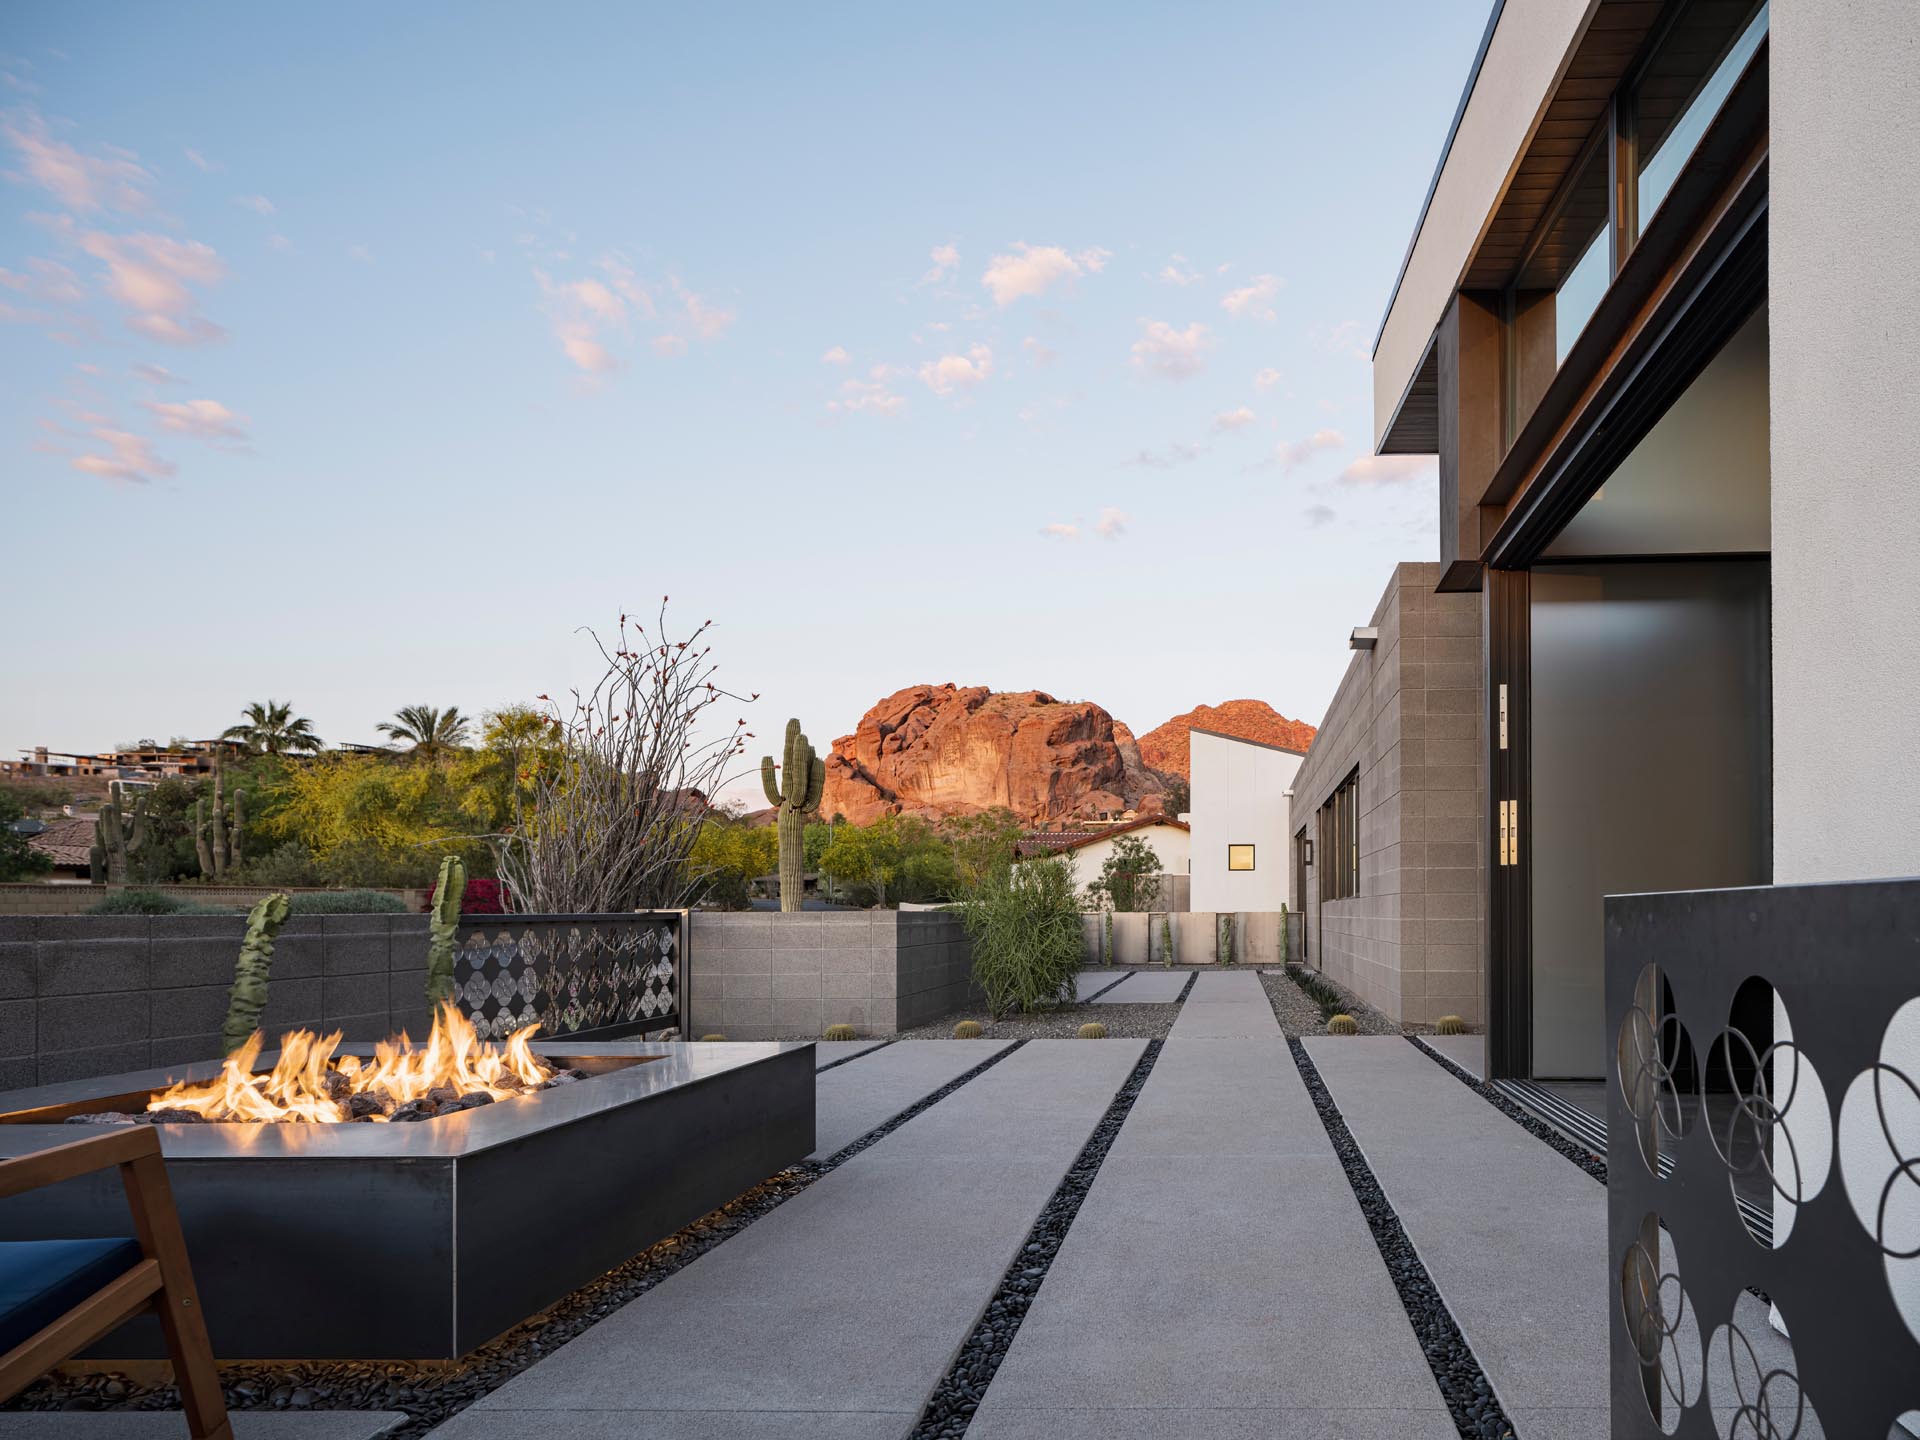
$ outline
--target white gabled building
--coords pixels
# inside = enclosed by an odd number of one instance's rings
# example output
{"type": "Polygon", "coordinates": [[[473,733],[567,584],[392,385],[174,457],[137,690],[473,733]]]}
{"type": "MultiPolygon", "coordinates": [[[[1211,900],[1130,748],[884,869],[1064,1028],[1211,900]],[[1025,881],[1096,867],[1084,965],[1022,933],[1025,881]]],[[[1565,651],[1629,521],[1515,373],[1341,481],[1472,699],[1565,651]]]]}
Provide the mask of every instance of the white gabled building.
{"type": "Polygon", "coordinates": [[[1190,837],[1191,909],[1200,912],[1278,912],[1283,903],[1295,910],[1289,842],[1292,785],[1304,754],[1277,746],[1196,728],[1190,732],[1190,837]]]}

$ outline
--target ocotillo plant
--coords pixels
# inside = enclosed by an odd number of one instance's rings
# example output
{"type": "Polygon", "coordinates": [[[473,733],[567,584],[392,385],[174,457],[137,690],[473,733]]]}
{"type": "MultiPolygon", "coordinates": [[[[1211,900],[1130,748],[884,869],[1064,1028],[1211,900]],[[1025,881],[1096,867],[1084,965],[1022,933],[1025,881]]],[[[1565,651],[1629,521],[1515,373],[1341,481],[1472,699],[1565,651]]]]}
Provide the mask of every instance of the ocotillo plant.
{"type": "Polygon", "coordinates": [[[245,826],[244,793],[236,790],[231,805],[227,804],[222,763],[217,756],[213,768],[213,794],[210,802],[204,797],[195,803],[187,823],[194,840],[196,853],[203,879],[214,880],[222,878],[240,854],[241,837],[245,826]]]}
{"type": "Polygon", "coordinates": [[[766,797],[777,809],[780,899],[781,911],[802,910],[803,888],[805,816],[818,808],[824,786],[825,766],[801,730],[799,719],[791,718],[785,730],[784,765],[777,766],[772,756],[763,757],[761,771],[766,797]]]}
{"type": "Polygon", "coordinates": [[[259,1019],[267,1001],[271,959],[276,935],[289,913],[289,896],[277,892],[258,902],[250,912],[230,994],[229,1009],[221,1032],[224,1055],[231,1055],[243,1046],[259,1026],[259,1019]]]}
{"type": "Polygon", "coordinates": [[[454,969],[456,936],[466,884],[465,865],[458,856],[450,855],[443,859],[430,912],[430,944],[427,962],[426,991],[430,1012],[437,1013],[441,1005],[455,1000],[454,969]]]}
{"type": "Polygon", "coordinates": [[[89,873],[94,882],[125,883],[130,877],[130,861],[147,847],[150,834],[146,795],[142,793],[135,798],[130,817],[123,807],[123,788],[117,781],[110,785],[110,797],[102,806],[96,824],[96,839],[91,851],[89,873]]]}

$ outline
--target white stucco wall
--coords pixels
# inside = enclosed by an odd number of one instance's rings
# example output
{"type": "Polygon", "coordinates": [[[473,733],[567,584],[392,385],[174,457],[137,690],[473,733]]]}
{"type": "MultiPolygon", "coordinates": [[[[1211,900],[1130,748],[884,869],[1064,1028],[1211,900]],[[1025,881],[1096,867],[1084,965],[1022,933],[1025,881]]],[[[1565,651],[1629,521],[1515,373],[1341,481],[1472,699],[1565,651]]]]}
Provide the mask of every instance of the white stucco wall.
{"type": "Polygon", "coordinates": [[[1277,911],[1283,902],[1292,907],[1291,882],[1290,812],[1287,794],[1303,757],[1273,748],[1193,731],[1190,738],[1190,762],[1192,890],[1191,908],[1195,911],[1277,911]],[[1243,843],[1256,845],[1254,871],[1229,871],[1228,846],[1243,843]]]}
{"type": "MultiPolygon", "coordinates": [[[[1174,824],[1155,824],[1125,831],[1125,835],[1149,843],[1160,860],[1163,873],[1181,875],[1187,872],[1190,852],[1188,831],[1174,824]]],[[[1104,863],[1114,851],[1116,841],[1103,838],[1086,843],[1068,853],[1073,862],[1075,882],[1082,889],[1100,877],[1104,863]]]]}
{"type": "Polygon", "coordinates": [[[1920,134],[1913,125],[1916,77],[1920,77],[1920,7],[1911,0],[1793,0],[1772,9],[1769,257],[1774,734],[1774,875],[1782,883],[1920,874],[1920,764],[1915,739],[1920,706],[1920,287],[1915,274],[1915,214],[1920,212],[1920,134]]]}

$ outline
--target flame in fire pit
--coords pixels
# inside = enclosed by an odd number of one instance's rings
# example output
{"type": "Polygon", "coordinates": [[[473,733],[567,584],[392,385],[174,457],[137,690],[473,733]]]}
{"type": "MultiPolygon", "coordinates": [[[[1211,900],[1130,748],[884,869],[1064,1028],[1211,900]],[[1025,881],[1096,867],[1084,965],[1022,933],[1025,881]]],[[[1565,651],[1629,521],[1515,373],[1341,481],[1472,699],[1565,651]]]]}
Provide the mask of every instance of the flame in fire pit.
{"type": "Polygon", "coordinates": [[[334,1053],[343,1038],[339,1031],[323,1037],[305,1029],[283,1035],[279,1060],[267,1074],[253,1072],[265,1037],[258,1031],[225,1062],[220,1076],[212,1081],[177,1084],[149,1100],[148,1112],[189,1111],[208,1121],[333,1122],[423,1119],[458,1108],[470,1108],[540,1088],[555,1072],[531,1052],[529,1041],[539,1025],[530,1025],[514,1033],[503,1048],[480,1040],[471,1023],[450,1002],[437,1012],[425,1047],[415,1048],[406,1035],[377,1045],[373,1059],[334,1053]]]}

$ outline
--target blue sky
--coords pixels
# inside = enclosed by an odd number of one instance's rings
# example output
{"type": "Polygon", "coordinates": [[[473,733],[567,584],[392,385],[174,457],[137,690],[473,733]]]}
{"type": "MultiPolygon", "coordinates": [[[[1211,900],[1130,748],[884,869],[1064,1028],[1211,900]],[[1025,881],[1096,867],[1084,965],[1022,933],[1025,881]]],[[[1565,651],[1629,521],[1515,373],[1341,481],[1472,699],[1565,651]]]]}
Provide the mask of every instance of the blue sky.
{"type": "Polygon", "coordinates": [[[945,679],[1096,700],[1140,731],[1195,704],[1249,695],[1317,721],[1393,562],[1436,555],[1431,464],[1370,460],[1367,353],[1484,22],[1486,0],[1339,5],[846,7],[8,5],[0,21],[0,465],[14,606],[0,697],[0,751],[218,731],[250,698],[290,698],[327,739],[364,740],[403,703],[488,707],[564,688],[590,671],[576,630],[672,597],[681,620],[713,619],[723,677],[762,696],[752,716],[764,737],[794,712],[822,745],[896,687],[945,679]]]}

